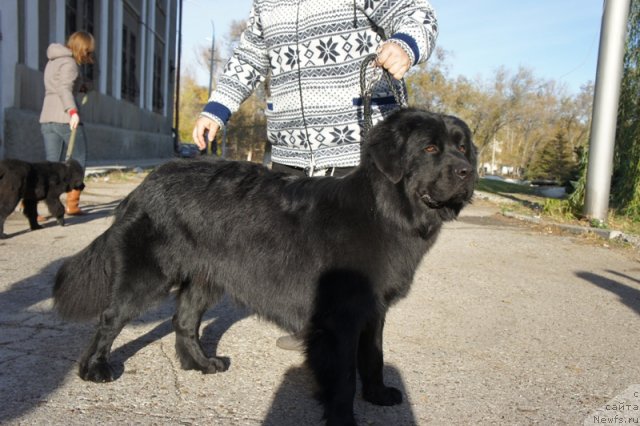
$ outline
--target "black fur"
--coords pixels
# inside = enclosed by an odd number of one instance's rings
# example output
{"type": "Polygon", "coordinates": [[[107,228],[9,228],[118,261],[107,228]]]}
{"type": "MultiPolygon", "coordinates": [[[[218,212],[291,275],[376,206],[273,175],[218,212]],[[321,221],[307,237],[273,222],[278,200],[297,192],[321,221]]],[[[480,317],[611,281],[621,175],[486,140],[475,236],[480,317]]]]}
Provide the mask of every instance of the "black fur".
{"type": "Polygon", "coordinates": [[[399,390],[383,385],[382,337],[386,311],[396,301],[407,294],[420,260],[434,242],[443,222],[454,219],[471,198],[476,180],[476,153],[468,127],[460,119],[405,108],[372,129],[369,143],[364,146],[361,166],[343,178],[297,178],[273,172],[256,164],[225,161],[175,161],[159,167],[116,210],[114,224],[88,247],[65,262],[57,274],[54,290],[55,304],[63,317],[80,319],[100,315],[97,333],[80,361],[80,377],[97,382],[114,380],[108,357],[113,340],[127,322],[177,287],[177,310],[173,321],[176,334],[176,349],[182,367],[212,373],[228,368],[222,358],[206,356],[198,338],[202,314],[225,294],[262,317],[271,320],[289,332],[304,332],[308,364],[317,379],[328,424],[354,424],[353,407],[356,371],[360,372],[364,399],[378,405],[395,405],[403,400],[399,390]]]}
{"type": "Polygon", "coordinates": [[[0,160],[0,238],[7,238],[3,231],[6,218],[12,213],[22,198],[24,206],[24,215],[28,218],[31,231],[42,228],[37,221],[37,201],[45,200],[51,215],[56,218],[59,225],[64,225],[64,208],[59,199],[61,194],[76,189],[83,189],[84,172],[81,166],[77,161],[72,159],[65,163],[57,162],[49,162],[29,163],[24,161],[12,159],[0,160]]]}

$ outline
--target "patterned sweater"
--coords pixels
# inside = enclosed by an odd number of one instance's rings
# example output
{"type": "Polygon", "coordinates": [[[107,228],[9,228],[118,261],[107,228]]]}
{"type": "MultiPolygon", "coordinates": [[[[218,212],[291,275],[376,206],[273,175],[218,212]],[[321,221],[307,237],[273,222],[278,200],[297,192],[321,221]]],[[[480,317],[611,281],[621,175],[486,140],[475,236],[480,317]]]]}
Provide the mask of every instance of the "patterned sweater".
{"type": "MultiPolygon", "coordinates": [[[[269,96],[266,109],[268,139],[272,146],[272,160],[277,163],[303,168],[312,166],[317,169],[354,166],[359,163],[362,118],[362,106],[360,88],[360,66],[364,56],[375,52],[382,41],[376,26],[392,41],[403,47],[414,64],[426,61],[434,47],[437,34],[437,24],[434,12],[427,0],[254,0],[247,26],[202,114],[223,126],[259,83],[269,77],[269,96]]],[[[373,87],[373,119],[374,123],[398,107],[384,78],[373,87]]]]}

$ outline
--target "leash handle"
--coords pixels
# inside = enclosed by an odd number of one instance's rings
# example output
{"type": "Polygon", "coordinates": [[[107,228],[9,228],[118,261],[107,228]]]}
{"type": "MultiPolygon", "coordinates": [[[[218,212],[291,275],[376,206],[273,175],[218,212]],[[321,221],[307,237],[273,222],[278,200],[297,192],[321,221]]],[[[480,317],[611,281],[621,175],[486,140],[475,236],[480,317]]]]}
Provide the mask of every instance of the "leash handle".
{"type": "Polygon", "coordinates": [[[372,119],[372,94],[374,85],[384,77],[389,88],[392,92],[397,104],[403,109],[408,106],[406,89],[402,82],[398,83],[387,71],[379,67],[372,67],[369,65],[377,59],[377,54],[373,53],[364,57],[360,70],[360,82],[361,94],[363,102],[363,127],[365,137],[373,126],[372,119]],[[372,69],[373,75],[370,79],[368,74],[372,69]]]}
{"type": "Polygon", "coordinates": [[[73,151],[75,143],[76,135],[77,131],[77,127],[73,129],[72,130],[65,158],[65,161],[68,161],[72,156],[73,151]]]}
{"type": "MultiPolygon", "coordinates": [[[[77,127],[72,130],[69,141],[65,158],[65,161],[68,161],[72,156],[73,151],[75,144],[77,129],[80,124],[79,122],[77,127]]],[[[82,96],[81,105],[83,105],[87,103],[88,99],[88,94],[86,93],[82,96]]]]}

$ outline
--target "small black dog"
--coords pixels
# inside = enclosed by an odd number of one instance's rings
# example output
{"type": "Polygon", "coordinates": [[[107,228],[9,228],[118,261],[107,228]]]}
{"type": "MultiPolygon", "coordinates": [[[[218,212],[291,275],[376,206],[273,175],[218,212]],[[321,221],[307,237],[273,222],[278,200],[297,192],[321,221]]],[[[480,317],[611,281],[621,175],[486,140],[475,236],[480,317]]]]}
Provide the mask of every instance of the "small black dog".
{"type": "Polygon", "coordinates": [[[28,218],[31,230],[43,228],[37,223],[37,201],[45,200],[50,212],[60,225],[64,225],[64,207],[59,199],[61,194],[76,189],[83,189],[84,172],[80,164],[75,160],[71,159],[65,163],[59,162],[47,162],[31,163],[14,159],[0,160],[0,238],[8,238],[4,231],[4,223],[6,219],[14,210],[21,198],[24,204],[24,214],[28,218]]]}
{"type": "Polygon", "coordinates": [[[100,318],[96,333],[78,364],[81,378],[102,383],[115,379],[109,356],[114,339],[129,321],[177,288],[177,309],[173,322],[176,335],[176,350],[182,367],[209,373],[224,371],[228,366],[223,358],[205,353],[199,339],[202,314],[224,294],[288,331],[304,334],[306,358],[319,386],[328,425],[354,425],[353,402],[356,389],[356,371],[361,375],[363,399],[378,405],[394,405],[402,402],[402,392],[383,383],[383,328],[388,307],[407,294],[419,262],[435,241],[444,221],[453,220],[472,197],[476,180],[476,150],[468,127],[459,119],[410,108],[399,110],[373,128],[364,146],[361,165],[346,177],[298,178],[270,171],[260,165],[239,162],[190,160],[169,162],[156,170],[118,206],[112,226],[78,254],[66,260],[58,272],[54,288],[55,306],[63,317],[77,319],[100,318]]]}

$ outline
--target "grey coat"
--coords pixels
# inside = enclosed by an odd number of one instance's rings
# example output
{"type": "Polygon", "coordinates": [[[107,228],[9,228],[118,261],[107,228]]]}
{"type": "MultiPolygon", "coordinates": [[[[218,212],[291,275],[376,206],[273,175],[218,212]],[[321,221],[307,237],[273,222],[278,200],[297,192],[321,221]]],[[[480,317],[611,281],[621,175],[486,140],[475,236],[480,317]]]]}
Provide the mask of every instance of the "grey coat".
{"type": "Polygon", "coordinates": [[[49,60],[45,68],[44,75],[45,95],[39,123],[68,123],[70,119],[68,112],[71,109],[77,109],[77,105],[74,98],[74,91],[75,83],[79,75],[79,68],[72,55],[71,50],[61,44],[53,43],[47,48],[47,56],[49,60]]]}

